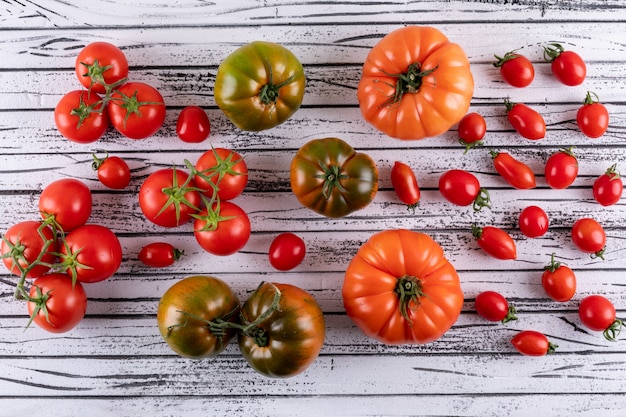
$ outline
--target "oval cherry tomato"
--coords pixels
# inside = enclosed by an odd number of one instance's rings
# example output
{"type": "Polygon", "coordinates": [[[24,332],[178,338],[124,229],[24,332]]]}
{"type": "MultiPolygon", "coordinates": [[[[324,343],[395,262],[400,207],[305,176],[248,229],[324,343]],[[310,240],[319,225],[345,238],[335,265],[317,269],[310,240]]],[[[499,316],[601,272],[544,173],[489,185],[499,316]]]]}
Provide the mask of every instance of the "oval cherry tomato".
{"type": "Polygon", "coordinates": [[[213,197],[217,191],[217,197],[221,200],[230,200],[240,195],[244,190],[248,181],[248,170],[247,165],[243,157],[237,152],[233,150],[222,148],[212,148],[201,155],[198,159],[195,165],[195,175],[194,179],[196,184],[203,192],[206,196],[213,197]]]}
{"type": "Polygon", "coordinates": [[[43,190],[40,196],[38,205],[41,216],[45,219],[53,215],[55,221],[64,232],[68,232],[86,223],[91,215],[92,207],[92,195],[90,189],[82,182],[78,180],[69,178],[57,180],[47,185],[43,190]]]}
{"type": "Polygon", "coordinates": [[[187,106],[182,110],[177,119],[176,132],[178,137],[183,141],[189,143],[199,143],[207,139],[210,133],[210,121],[206,112],[201,108],[197,106],[187,106]]]}
{"type": "Polygon", "coordinates": [[[92,164],[92,168],[97,171],[97,175],[100,182],[107,187],[113,189],[122,189],[128,186],[131,178],[129,165],[121,158],[116,156],[105,156],[105,158],[100,159],[93,153],[94,162],[92,164]]]}
{"type": "Polygon", "coordinates": [[[516,159],[509,154],[504,152],[500,152],[490,151],[495,169],[506,182],[515,188],[520,189],[528,189],[535,188],[536,184],[535,176],[531,168],[527,165],[516,159]]]}
{"type": "Polygon", "coordinates": [[[512,127],[521,135],[525,138],[532,140],[537,140],[545,137],[546,133],[546,125],[544,119],[537,111],[526,105],[521,103],[512,103],[506,99],[505,103],[507,110],[507,117],[512,127]]]}
{"type": "Polygon", "coordinates": [[[594,93],[588,92],[582,106],[578,109],[576,118],[577,124],[581,132],[586,136],[592,138],[597,138],[603,135],[608,128],[609,122],[609,114],[607,108],[600,102],[598,96],[594,93]],[[595,100],[591,95],[595,96],[595,100]]]}
{"type": "Polygon", "coordinates": [[[465,153],[467,153],[470,149],[483,144],[482,140],[484,137],[487,129],[485,120],[480,114],[473,112],[465,115],[459,123],[458,129],[459,143],[466,147],[465,153]]]}
{"type": "Polygon", "coordinates": [[[185,253],[166,242],[153,242],[143,246],[138,255],[139,259],[144,265],[155,268],[161,268],[173,265],[185,253]]]}
{"type": "Polygon", "coordinates": [[[602,226],[595,220],[591,218],[581,218],[574,223],[571,233],[572,239],[577,248],[586,253],[590,253],[592,258],[598,257],[604,259],[603,255],[605,251],[606,239],[606,235],[602,226]]]}
{"type": "Polygon", "coordinates": [[[397,160],[391,170],[391,181],[397,196],[402,202],[408,206],[407,208],[414,211],[419,202],[421,193],[413,170],[407,165],[397,160]]]}
{"type": "Polygon", "coordinates": [[[243,248],[250,238],[251,232],[251,226],[249,218],[246,212],[239,206],[229,201],[217,201],[210,204],[196,215],[194,223],[194,236],[201,247],[206,251],[212,254],[220,256],[226,256],[237,252],[243,248]]]}
{"type": "Polygon", "coordinates": [[[520,332],[512,338],[511,342],[514,348],[521,354],[529,356],[543,356],[554,352],[558,346],[550,342],[544,334],[536,331],[528,330],[520,332]]]}
{"type": "Polygon", "coordinates": [[[144,139],[156,133],[161,127],[165,119],[166,107],[162,96],[157,89],[147,84],[139,82],[130,82],[123,85],[114,91],[107,107],[111,123],[115,128],[119,132],[126,137],[133,139],[144,139]]]}
{"type": "Polygon", "coordinates": [[[472,205],[475,211],[479,211],[484,207],[490,207],[490,199],[488,191],[480,186],[478,179],[472,173],[462,170],[454,169],[443,173],[439,179],[439,190],[444,198],[455,205],[464,206],[472,205]]]}
{"type": "Polygon", "coordinates": [[[612,302],[606,298],[600,295],[590,295],[581,300],[579,307],[579,317],[582,323],[591,330],[596,331],[602,331],[606,339],[610,341],[615,341],[621,330],[623,322],[616,318],[616,311],[612,302]]]}
{"type": "Polygon", "coordinates": [[[275,237],[271,243],[269,250],[269,256],[270,264],[276,269],[282,271],[291,270],[300,264],[305,257],[306,249],[305,243],[302,238],[292,233],[281,233],[275,237]]]}
{"type": "Polygon", "coordinates": [[[621,198],[623,191],[623,183],[619,173],[616,169],[617,164],[615,164],[608,168],[606,172],[595,180],[592,188],[594,199],[600,204],[604,206],[609,206],[617,203],[621,198]]]}
{"type": "Polygon", "coordinates": [[[129,68],[127,59],[124,53],[115,45],[105,42],[94,42],[87,45],[81,50],[77,56],[75,64],[75,72],[81,84],[92,92],[100,93],[105,93],[106,89],[105,86],[110,89],[123,83],[128,75],[129,68]]]}
{"type": "Polygon", "coordinates": [[[500,69],[500,74],[504,81],[515,87],[522,88],[530,85],[534,78],[535,73],[533,65],[527,57],[512,51],[506,53],[503,57],[495,56],[498,61],[492,65],[500,69]]]}
{"type": "Polygon", "coordinates": [[[509,305],[509,304],[505,297],[494,291],[485,291],[477,295],[475,301],[475,307],[478,315],[489,321],[506,323],[513,320],[517,320],[515,307],[509,305]]]}
{"type": "Polygon", "coordinates": [[[497,259],[505,260],[516,259],[516,246],[515,242],[507,232],[497,227],[487,226],[481,228],[474,225],[472,228],[472,233],[476,239],[479,246],[489,255],[497,259]]]}
{"type": "Polygon", "coordinates": [[[547,213],[541,208],[537,206],[528,206],[521,211],[519,217],[519,227],[521,232],[526,236],[530,238],[535,238],[543,236],[547,231],[549,227],[549,219],[547,213]]]}
{"type": "Polygon", "coordinates": [[[55,107],[54,116],[55,124],[60,133],[66,138],[74,142],[83,144],[95,142],[105,133],[110,123],[107,112],[103,110],[103,102],[101,97],[95,93],[82,90],[75,90],[64,95],[55,107]]]}
{"type": "Polygon", "coordinates": [[[570,51],[566,51],[563,46],[557,43],[552,43],[544,48],[544,57],[546,61],[551,63],[551,70],[554,76],[562,83],[568,86],[576,86],[582,84],[586,76],[586,65],[584,61],[576,52],[570,51]]]}
{"type": "Polygon", "coordinates": [[[64,333],[75,327],[83,318],[86,312],[87,302],[86,292],[80,282],[73,282],[68,274],[56,273],[44,274],[34,281],[29,293],[28,310],[33,322],[43,329],[53,333],[64,333]]]}
{"type": "Polygon", "coordinates": [[[554,189],[564,189],[570,186],[576,178],[578,174],[578,161],[571,148],[561,150],[550,156],[545,165],[545,179],[549,186],[554,189]]]}
{"type": "Polygon", "coordinates": [[[0,245],[0,253],[4,264],[12,274],[29,278],[36,278],[48,272],[57,258],[58,248],[56,237],[52,228],[40,221],[22,221],[10,227],[5,234],[1,236],[0,245]]]}
{"type": "Polygon", "coordinates": [[[542,275],[542,285],[547,295],[554,300],[560,302],[565,302],[570,300],[575,294],[577,286],[575,273],[568,267],[560,263],[555,261],[554,254],[552,254],[550,264],[544,267],[544,271],[542,275]]]}

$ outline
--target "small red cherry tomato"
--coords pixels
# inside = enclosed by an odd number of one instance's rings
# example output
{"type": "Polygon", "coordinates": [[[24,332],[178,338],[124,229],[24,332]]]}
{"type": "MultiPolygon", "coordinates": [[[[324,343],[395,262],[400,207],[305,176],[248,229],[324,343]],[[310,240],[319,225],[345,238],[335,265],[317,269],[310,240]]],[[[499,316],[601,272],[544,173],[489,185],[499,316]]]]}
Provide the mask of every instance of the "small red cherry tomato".
{"type": "Polygon", "coordinates": [[[522,136],[530,140],[536,140],[544,138],[546,134],[546,125],[544,119],[537,111],[526,105],[521,103],[512,103],[506,99],[505,103],[507,110],[507,117],[512,127],[522,136]]]}
{"type": "Polygon", "coordinates": [[[79,180],[71,178],[64,178],[52,182],[45,187],[40,196],[38,206],[42,218],[47,219],[53,215],[55,221],[62,229],[66,233],[85,224],[91,215],[93,204],[91,191],[86,184],[79,180]]]}
{"type": "Polygon", "coordinates": [[[138,255],[139,259],[144,265],[155,268],[161,268],[173,265],[185,253],[166,242],[153,242],[143,246],[138,255]]]}
{"type": "Polygon", "coordinates": [[[582,106],[578,109],[576,118],[577,124],[581,132],[586,136],[590,138],[597,138],[603,135],[608,128],[609,122],[609,114],[607,108],[600,102],[598,96],[594,93],[588,92],[582,106]],[[595,99],[592,97],[592,93],[595,99]]]}
{"type": "Polygon", "coordinates": [[[542,275],[542,285],[547,295],[552,299],[559,302],[565,302],[570,300],[575,294],[577,286],[575,273],[568,267],[560,263],[555,261],[554,254],[552,254],[550,264],[544,267],[544,271],[542,275]]]}
{"type": "Polygon", "coordinates": [[[414,173],[409,166],[401,162],[396,161],[391,171],[391,181],[397,196],[402,202],[408,206],[408,209],[414,211],[420,199],[420,190],[414,173]]]}
{"type": "Polygon", "coordinates": [[[201,190],[203,194],[212,197],[216,194],[221,201],[233,199],[241,194],[244,190],[248,181],[248,169],[244,158],[237,152],[233,150],[224,148],[212,148],[203,153],[198,159],[195,165],[195,180],[196,184],[201,190]]]}
{"type": "Polygon", "coordinates": [[[526,236],[530,238],[535,238],[543,236],[547,231],[549,227],[549,219],[547,213],[541,208],[537,206],[528,206],[521,211],[519,217],[519,227],[521,232],[526,236]]]}
{"type": "Polygon", "coordinates": [[[101,159],[96,156],[96,154],[93,154],[94,161],[92,164],[92,168],[97,171],[97,175],[100,182],[107,187],[113,189],[122,189],[128,186],[131,178],[129,166],[122,158],[115,156],[108,156],[108,155],[101,159]]]}
{"type": "Polygon", "coordinates": [[[489,321],[506,323],[513,320],[517,320],[515,307],[509,305],[509,304],[505,297],[494,291],[485,291],[477,295],[475,301],[475,307],[478,315],[489,321]]]}
{"type": "Polygon", "coordinates": [[[546,181],[551,188],[556,189],[564,189],[570,186],[575,180],[578,174],[578,161],[571,148],[567,149],[563,149],[551,155],[548,159],[546,163],[544,172],[546,181]]]}
{"type": "Polygon", "coordinates": [[[210,121],[206,112],[201,108],[197,106],[187,106],[182,110],[177,119],[176,132],[178,137],[183,141],[189,143],[199,143],[207,139],[210,133],[210,121]]]}
{"type": "Polygon", "coordinates": [[[586,65],[584,61],[576,52],[570,51],[566,51],[563,46],[557,43],[552,43],[544,47],[544,57],[546,61],[551,63],[551,70],[554,76],[563,84],[570,86],[576,86],[582,84],[586,76],[586,65]]]}
{"type": "Polygon", "coordinates": [[[498,61],[492,65],[500,69],[501,76],[505,82],[515,87],[522,88],[530,85],[534,78],[535,73],[533,65],[527,57],[512,51],[506,53],[503,57],[495,56],[498,61]]]}
{"type": "Polygon", "coordinates": [[[457,169],[453,169],[443,173],[439,179],[439,190],[444,198],[455,205],[464,206],[472,205],[475,212],[479,211],[484,207],[490,207],[490,197],[488,191],[480,186],[478,179],[474,175],[467,171],[457,169]]]}
{"type": "Polygon", "coordinates": [[[505,260],[516,259],[516,246],[515,242],[507,232],[497,227],[491,226],[486,226],[481,228],[474,225],[472,227],[472,232],[479,246],[489,255],[497,259],[505,260]]]}
{"type": "Polygon", "coordinates": [[[512,338],[511,342],[514,348],[520,353],[527,356],[542,356],[554,352],[558,346],[550,342],[544,334],[533,330],[526,330],[520,332],[512,338]]]}
{"type": "Polygon", "coordinates": [[[602,331],[606,339],[610,341],[615,341],[621,330],[623,322],[616,318],[616,311],[612,302],[606,298],[600,295],[590,295],[581,300],[579,307],[579,318],[584,325],[591,330],[596,331],[602,331]]]}
{"type": "Polygon", "coordinates": [[[528,189],[535,188],[536,184],[535,176],[531,168],[527,165],[516,159],[509,154],[504,152],[500,152],[490,151],[495,169],[506,182],[516,189],[528,189]]]}
{"type": "Polygon", "coordinates": [[[474,113],[469,113],[464,116],[459,123],[458,129],[459,143],[465,147],[465,154],[472,148],[483,144],[482,140],[486,133],[486,123],[484,119],[480,114],[473,112],[474,113]]]}
{"type": "Polygon", "coordinates": [[[129,68],[127,58],[122,50],[113,44],[106,42],[93,42],[88,44],[78,53],[75,63],[75,72],[81,84],[91,92],[105,93],[107,89],[110,89],[120,85],[125,82],[128,75],[129,68]]]}
{"type": "Polygon", "coordinates": [[[591,254],[592,259],[597,257],[604,259],[603,254],[604,256],[606,241],[606,235],[602,226],[595,220],[591,218],[581,218],[575,222],[572,228],[571,235],[573,242],[577,248],[586,253],[591,254]]]}
{"type": "Polygon", "coordinates": [[[293,269],[301,263],[305,256],[306,250],[306,246],[302,238],[292,233],[281,233],[274,238],[270,245],[269,252],[269,260],[271,265],[276,269],[281,271],[285,271],[293,269]]]}
{"type": "Polygon", "coordinates": [[[126,137],[137,140],[146,138],[156,133],[162,126],[165,120],[166,108],[163,97],[157,89],[145,83],[139,82],[129,82],[114,90],[107,108],[110,121],[114,128],[120,133],[126,137]]]}
{"type": "Polygon", "coordinates": [[[623,191],[623,183],[619,173],[616,169],[616,164],[615,164],[608,168],[606,172],[595,180],[592,189],[594,199],[600,204],[604,206],[609,206],[617,203],[621,198],[623,191]]]}
{"type": "Polygon", "coordinates": [[[102,137],[108,128],[110,121],[107,113],[103,107],[103,101],[101,97],[93,92],[88,92],[84,90],[74,90],[64,95],[55,107],[54,116],[55,125],[60,133],[66,138],[74,142],[84,144],[95,142],[102,137]]]}
{"type": "Polygon", "coordinates": [[[220,201],[219,199],[214,202],[210,203],[201,211],[193,216],[195,218],[194,225],[194,235],[199,245],[206,251],[212,254],[220,256],[226,256],[236,253],[244,247],[248,241],[251,235],[251,225],[250,220],[246,212],[239,206],[229,201],[220,201]]]}

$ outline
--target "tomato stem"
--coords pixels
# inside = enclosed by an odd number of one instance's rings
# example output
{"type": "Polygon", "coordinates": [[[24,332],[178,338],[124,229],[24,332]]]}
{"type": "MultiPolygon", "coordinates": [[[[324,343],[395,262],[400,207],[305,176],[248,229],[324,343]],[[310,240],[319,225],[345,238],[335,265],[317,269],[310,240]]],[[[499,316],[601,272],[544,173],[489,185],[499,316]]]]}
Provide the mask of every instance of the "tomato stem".
{"type": "Polygon", "coordinates": [[[173,205],[175,210],[176,223],[178,224],[180,220],[180,206],[182,204],[196,211],[201,210],[190,201],[185,196],[186,193],[196,191],[201,192],[202,190],[197,187],[190,187],[188,186],[194,175],[188,175],[183,184],[179,186],[176,170],[176,167],[173,168],[172,186],[163,188],[161,192],[168,197],[165,203],[154,217],[161,215],[170,205],[173,205]]]}
{"type": "Polygon", "coordinates": [[[519,55],[515,50],[512,51],[506,52],[504,56],[502,57],[495,55],[494,56],[498,61],[494,63],[493,64],[494,67],[499,68],[503,66],[506,62],[514,59],[520,56],[519,55]]]}
{"type": "Polygon", "coordinates": [[[477,212],[481,211],[483,207],[491,208],[490,194],[489,194],[488,190],[484,188],[480,188],[479,192],[477,196],[474,200],[472,206],[474,211],[477,212]]]}
{"type": "Polygon", "coordinates": [[[324,197],[328,200],[336,187],[342,194],[347,191],[341,183],[341,181],[349,178],[349,176],[341,173],[341,167],[335,165],[327,166],[320,161],[319,164],[322,170],[323,170],[323,174],[317,175],[316,177],[324,180],[322,188],[322,193],[324,197]]]}
{"type": "Polygon", "coordinates": [[[281,88],[288,84],[292,82],[296,75],[295,73],[281,83],[279,84],[273,84],[273,70],[271,65],[267,59],[264,59],[264,63],[266,71],[268,75],[268,83],[262,86],[259,92],[259,97],[262,103],[266,105],[274,105],[280,96],[279,92],[281,88]]]}
{"type": "Polygon", "coordinates": [[[409,93],[413,94],[418,92],[422,84],[423,78],[434,72],[439,67],[437,66],[429,70],[421,71],[421,63],[417,62],[409,65],[406,73],[390,74],[382,71],[386,76],[398,78],[397,79],[394,96],[390,97],[388,101],[383,104],[388,105],[400,102],[405,94],[409,93]]]}
{"type": "Polygon", "coordinates": [[[604,330],[603,334],[605,338],[609,341],[613,341],[613,342],[617,341],[617,337],[621,332],[623,324],[624,324],[622,320],[618,319],[615,319],[608,328],[604,330]]]}
{"type": "Polygon", "coordinates": [[[552,253],[551,255],[551,259],[550,264],[546,265],[544,268],[544,270],[553,273],[561,266],[561,263],[555,261],[555,253],[552,253]]]}
{"type": "Polygon", "coordinates": [[[399,278],[396,286],[395,291],[399,299],[399,303],[400,313],[409,324],[411,326],[413,325],[413,321],[409,316],[409,310],[414,311],[420,304],[419,299],[425,295],[422,290],[421,282],[417,277],[411,276],[404,276],[399,278]]]}
{"type": "Polygon", "coordinates": [[[519,319],[516,315],[517,312],[515,307],[514,306],[510,306],[507,311],[507,315],[501,320],[501,323],[505,324],[511,321],[514,321],[519,319]]]}
{"type": "Polygon", "coordinates": [[[544,46],[544,53],[543,51],[544,58],[547,62],[551,62],[555,60],[561,53],[565,51],[565,50],[562,45],[561,45],[557,43],[551,43],[547,45],[549,46],[544,46]]]}

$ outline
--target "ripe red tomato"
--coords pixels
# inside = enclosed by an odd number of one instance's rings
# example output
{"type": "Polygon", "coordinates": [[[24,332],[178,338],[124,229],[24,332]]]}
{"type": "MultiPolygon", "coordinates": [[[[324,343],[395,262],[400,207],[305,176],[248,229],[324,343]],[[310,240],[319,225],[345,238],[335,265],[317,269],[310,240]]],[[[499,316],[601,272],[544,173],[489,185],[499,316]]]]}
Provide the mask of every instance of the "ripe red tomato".
{"type": "Polygon", "coordinates": [[[571,235],[573,241],[577,248],[586,253],[590,253],[592,258],[598,257],[604,259],[603,254],[604,256],[606,241],[606,235],[602,226],[595,220],[591,218],[581,218],[575,222],[572,228],[571,235]]]}
{"type": "Polygon", "coordinates": [[[623,322],[616,318],[616,311],[612,302],[603,296],[599,295],[590,295],[581,300],[579,307],[579,318],[584,325],[591,330],[596,331],[602,331],[606,339],[610,341],[615,341],[621,330],[623,322]]]}
{"type": "Polygon", "coordinates": [[[124,82],[128,74],[129,67],[127,59],[124,53],[115,45],[105,42],[94,42],[87,45],[81,50],[77,56],[75,64],[75,72],[81,84],[92,92],[101,93],[105,93],[106,90],[105,86],[111,88],[119,85],[124,82]]]}
{"type": "Polygon", "coordinates": [[[122,189],[128,186],[131,178],[129,165],[121,158],[116,156],[107,156],[101,159],[96,156],[96,154],[93,154],[94,161],[92,164],[92,168],[97,171],[97,175],[100,182],[107,187],[113,189],[122,189]]]}
{"type": "Polygon", "coordinates": [[[544,271],[542,275],[542,285],[547,295],[554,300],[560,302],[565,302],[570,300],[575,294],[577,286],[575,273],[568,267],[558,262],[556,262],[553,253],[551,257],[551,263],[544,267],[544,271]]]}
{"type": "Polygon", "coordinates": [[[189,143],[200,143],[207,139],[210,133],[210,121],[206,112],[201,108],[197,106],[187,106],[182,110],[177,119],[176,132],[178,137],[183,141],[189,143]]]}
{"type": "Polygon", "coordinates": [[[507,110],[507,117],[512,127],[521,135],[525,138],[532,140],[537,140],[545,137],[546,133],[546,125],[542,116],[535,110],[525,104],[519,103],[512,103],[506,99],[505,103],[507,110]]]}
{"type": "Polygon", "coordinates": [[[459,123],[458,129],[459,143],[466,147],[465,154],[472,148],[483,144],[482,140],[486,133],[487,126],[484,118],[479,113],[473,112],[465,115],[459,123]]]}
{"type": "Polygon", "coordinates": [[[281,271],[285,271],[293,269],[301,263],[305,256],[306,250],[306,246],[304,240],[298,236],[292,233],[281,233],[274,238],[270,245],[269,252],[269,260],[271,265],[276,269],[281,271]]]}
{"type": "Polygon", "coordinates": [[[516,159],[506,152],[500,152],[490,151],[495,169],[506,182],[515,188],[520,189],[528,189],[535,188],[536,184],[536,181],[534,173],[530,167],[522,162],[516,159]]]}
{"type": "Polygon", "coordinates": [[[481,228],[476,226],[472,226],[472,234],[476,239],[479,246],[489,255],[497,259],[506,260],[516,259],[516,246],[515,242],[507,232],[497,227],[491,226],[486,226],[481,228]]]}
{"type": "Polygon", "coordinates": [[[56,237],[52,228],[43,222],[35,221],[22,221],[10,227],[0,240],[0,254],[4,264],[12,274],[19,276],[23,276],[29,278],[36,278],[48,272],[57,258],[58,248],[56,237]]]}
{"type": "Polygon", "coordinates": [[[551,63],[551,70],[554,76],[562,83],[568,86],[576,86],[582,84],[586,76],[586,65],[583,59],[576,52],[570,51],[566,51],[563,46],[557,43],[552,43],[544,47],[544,57],[546,61],[551,63]]]}
{"type": "Polygon", "coordinates": [[[421,194],[416,177],[412,169],[407,165],[401,162],[396,161],[393,166],[391,172],[391,179],[392,185],[398,197],[403,203],[407,205],[407,209],[414,211],[420,199],[421,194]]]}
{"type": "Polygon", "coordinates": [[[153,242],[143,246],[138,255],[139,259],[144,265],[155,268],[161,268],[173,265],[185,253],[166,242],[153,242]]]}
{"type": "Polygon", "coordinates": [[[563,149],[551,155],[546,163],[544,172],[546,181],[551,188],[556,189],[564,189],[570,186],[578,176],[578,161],[571,148],[567,149],[563,149]]]}
{"type": "Polygon", "coordinates": [[[484,291],[477,295],[475,301],[475,309],[480,316],[489,321],[506,323],[513,320],[517,320],[515,307],[509,305],[509,304],[505,297],[494,291],[484,291]]]}
{"type": "Polygon", "coordinates": [[[547,213],[541,208],[537,206],[528,206],[521,211],[519,217],[519,227],[521,232],[526,236],[530,238],[535,238],[543,236],[547,231],[549,227],[549,219],[547,213]]]}
{"type": "Polygon", "coordinates": [[[78,180],[69,178],[53,181],[44,188],[40,196],[38,205],[39,211],[44,219],[54,216],[54,220],[64,232],[68,232],[86,223],[91,215],[92,207],[92,197],[90,189],[82,182],[78,180]]]}
{"type": "Polygon", "coordinates": [[[600,102],[596,93],[587,92],[583,105],[578,109],[576,118],[577,124],[581,132],[586,136],[590,138],[597,138],[603,135],[608,128],[609,122],[609,114],[607,108],[600,102]],[[592,93],[595,99],[592,97],[592,93]]]}
{"type": "Polygon", "coordinates": [[[472,174],[467,171],[457,169],[453,169],[442,174],[439,179],[439,190],[444,198],[455,205],[464,206],[472,205],[475,212],[479,211],[484,207],[490,207],[490,199],[488,191],[480,186],[478,179],[472,174]]]}
{"type": "Polygon", "coordinates": [[[194,179],[197,186],[202,189],[204,194],[212,198],[217,190],[217,197],[221,200],[231,200],[238,196],[243,192],[248,181],[248,170],[247,165],[244,159],[240,154],[233,150],[222,148],[212,148],[201,155],[198,159],[195,166],[195,175],[194,179]]]}
{"type": "Polygon", "coordinates": [[[251,235],[251,226],[249,218],[246,212],[239,206],[229,201],[221,201],[217,200],[195,215],[194,228],[194,235],[197,241],[204,250],[214,255],[225,256],[235,253],[242,249],[248,241],[251,235]]]}
{"type": "Polygon", "coordinates": [[[103,110],[103,102],[101,97],[95,93],[82,90],[74,90],[64,95],[55,107],[54,116],[55,124],[60,133],[66,138],[74,142],[83,144],[95,142],[105,133],[110,123],[108,113],[103,110]]]}
{"type": "Polygon", "coordinates": [[[133,139],[144,139],[156,133],[161,127],[165,119],[166,107],[162,96],[157,89],[147,84],[139,82],[129,82],[115,90],[108,105],[108,113],[112,124],[116,130],[126,137],[133,139]]]}
{"type": "Polygon", "coordinates": [[[511,341],[514,348],[521,354],[529,356],[543,356],[554,352],[558,346],[550,342],[544,334],[533,330],[526,330],[520,332],[513,337],[511,341]]]}
{"type": "Polygon", "coordinates": [[[68,274],[58,273],[51,273],[43,275],[34,281],[30,291],[27,305],[31,320],[44,330],[54,333],[63,333],[72,329],[83,319],[86,312],[87,302],[86,292],[80,282],[73,282],[68,274]]]}
{"type": "Polygon", "coordinates": [[[609,206],[617,203],[621,198],[623,191],[623,183],[619,173],[616,169],[617,164],[615,164],[608,168],[606,172],[595,180],[592,188],[594,199],[600,204],[604,206],[609,206]]]}
{"type": "Polygon", "coordinates": [[[534,78],[535,72],[532,62],[526,57],[513,51],[507,52],[503,57],[495,56],[498,61],[492,65],[500,69],[501,76],[505,82],[515,87],[521,88],[529,86],[534,78]]]}

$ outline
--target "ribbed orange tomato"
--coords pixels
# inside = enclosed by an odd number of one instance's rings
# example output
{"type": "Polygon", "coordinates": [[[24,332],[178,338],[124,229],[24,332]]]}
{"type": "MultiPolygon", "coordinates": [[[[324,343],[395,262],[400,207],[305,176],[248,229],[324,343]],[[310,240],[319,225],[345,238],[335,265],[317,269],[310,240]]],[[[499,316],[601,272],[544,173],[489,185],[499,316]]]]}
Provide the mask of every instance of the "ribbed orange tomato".
{"type": "Polygon", "coordinates": [[[439,135],[447,131],[467,113],[474,90],[474,82],[467,56],[461,47],[457,44],[450,42],[444,34],[435,28],[426,26],[409,26],[395,30],[387,35],[371,49],[364,64],[362,77],[358,86],[357,95],[362,114],[365,120],[384,133],[392,137],[402,139],[420,139],[439,135]]]}

